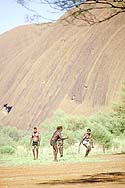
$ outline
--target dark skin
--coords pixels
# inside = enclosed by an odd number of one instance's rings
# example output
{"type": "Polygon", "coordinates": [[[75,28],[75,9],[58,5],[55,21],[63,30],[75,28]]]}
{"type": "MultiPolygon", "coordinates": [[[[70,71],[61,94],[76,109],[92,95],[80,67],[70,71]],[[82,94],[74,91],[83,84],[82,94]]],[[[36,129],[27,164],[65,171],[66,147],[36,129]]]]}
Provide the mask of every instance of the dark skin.
{"type": "Polygon", "coordinates": [[[58,152],[59,150],[60,156],[61,157],[63,157],[63,140],[68,139],[69,138],[63,138],[62,133],[62,126],[58,126],[56,131],[54,133],[51,139],[50,144],[52,142],[51,146],[53,146],[53,149],[54,161],[58,161],[57,158],[58,152]],[[62,147],[60,146],[59,145],[59,139],[62,143],[62,147]]]}
{"type": "Polygon", "coordinates": [[[63,140],[60,139],[58,142],[58,148],[60,155],[60,157],[63,157],[63,140]]]}
{"type": "Polygon", "coordinates": [[[79,145],[80,147],[81,143],[83,143],[84,146],[86,147],[86,153],[85,153],[85,157],[87,157],[91,150],[91,148],[93,148],[94,146],[93,146],[93,139],[91,135],[91,130],[88,129],[85,135],[81,141],[79,145]],[[87,144],[83,142],[86,139],[87,136],[89,138],[89,142],[91,142],[89,144],[87,144]],[[91,144],[90,144],[91,143],[91,144]]]}
{"type": "MultiPolygon", "coordinates": [[[[35,161],[35,159],[39,159],[38,158],[39,151],[40,141],[40,136],[37,137],[33,138],[35,137],[31,137],[30,144],[32,145],[33,144],[33,140],[34,141],[38,143],[38,145],[36,145],[32,146],[33,156],[35,161]]],[[[37,132],[37,128],[34,128],[34,134],[38,134],[39,136],[38,130],[37,132]]]]}
{"type": "MultiPolygon", "coordinates": [[[[58,161],[57,158],[58,153],[58,149],[57,142],[53,147],[53,149],[54,161],[58,161]]],[[[61,133],[62,132],[62,128],[61,127],[58,131],[61,133]]],[[[61,134],[60,133],[60,135],[61,135],[61,134]]],[[[61,137],[60,138],[61,140],[61,137]]]]}

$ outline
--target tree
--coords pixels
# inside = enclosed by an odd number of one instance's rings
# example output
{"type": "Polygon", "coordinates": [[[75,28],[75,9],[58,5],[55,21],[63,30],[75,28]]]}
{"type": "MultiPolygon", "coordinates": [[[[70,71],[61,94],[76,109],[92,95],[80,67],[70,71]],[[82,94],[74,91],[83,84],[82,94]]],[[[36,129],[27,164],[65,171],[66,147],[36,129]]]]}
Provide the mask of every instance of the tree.
{"type": "Polygon", "coordinates": [[[121,94],[120,99],[118,103],[114,105],[113,109],[114,109],[116,115],[120,117],[125,117],[125,82],[122,83],[121,94]]]}
{"type": "Polygon", "coordinates": [[[95,141],[102,146],[104,154],[105,152],[105,150],[110,148],[112,145],[112,134],[108,131],[106,127],[102,126],[101,124],[97,124],[93,129],[93,136],[95,141]]]}
{"type": "Polygon", "coordinates": [[[113,108],[114,112],[114,117],[117,121],[116,125],[115,126],[113,131],[115,131],[113,132],[118,134],[116,135],[120,135],[120,133],[124,133],[125,131],[125,82],[123,83],[122,84],[121,94],[119,102],[115,104],[113,108]]]}
{"type": "Polygon", "coordinates": [[[33,8],[34,7],[30,8],[32,3],[47,4],[51,7],[57,11],[63,11],[67,12],[68,10],[68,14],[61,19],[68,21],[69,22],[73,22],[77,20],[78,19],[82,20],[90,24],[98,23],[103,22],[112,18],[117,15],[125,12],[125,0],[16,0],[18,4],[19,4],[31,11],[33,14],[32,20],[33,19],[41,17],[41,14],[37,13],[37,11],[33,8]]]}

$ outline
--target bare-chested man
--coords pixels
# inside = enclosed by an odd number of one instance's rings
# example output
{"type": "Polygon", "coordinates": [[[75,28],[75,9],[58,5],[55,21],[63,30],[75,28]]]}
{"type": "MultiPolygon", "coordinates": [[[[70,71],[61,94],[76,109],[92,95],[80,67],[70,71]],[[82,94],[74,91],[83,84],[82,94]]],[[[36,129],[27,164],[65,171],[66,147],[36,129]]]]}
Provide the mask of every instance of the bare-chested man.
{"type": "Polygon", "coordinates": [[[38,152],[40,144],[40,134],[37,129],[37,127],[34,127],[34,129],[30,142],[31,145],[32,143],[32,148],[34,160],[38,159],[38,152]]]}
{"type": "Polygon", "coordinates": [[[87,157],[91,150],[92,147],[93,149],[93,138],[91,134],[91,129],[87,129],[87,131],[83,137],[79,145],[79,147],[82,143],[86,148],[85,158],[86,157],[87,157]]]}
{"type": "Polygon", "coordinates": [[[63,155],[63,150],[60,149],[64,149],[59,147],[58,146],[58,142],[59,140],[62,141],[63,144],[63,140],[68,139],[66,138],[62,138],[62,126],[58,126],[52,137],[50,141],[50,144],[53,148],[54,161],[59,161],[57,160],[58,150],[59,150],[61,158],[63,155]]]}

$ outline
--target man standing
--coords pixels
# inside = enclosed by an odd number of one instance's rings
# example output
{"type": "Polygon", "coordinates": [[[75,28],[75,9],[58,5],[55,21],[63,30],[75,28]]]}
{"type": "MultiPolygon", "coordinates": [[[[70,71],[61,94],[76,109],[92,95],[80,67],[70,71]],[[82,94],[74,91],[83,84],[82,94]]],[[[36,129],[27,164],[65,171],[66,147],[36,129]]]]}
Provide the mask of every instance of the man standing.
{"type": "Polygon", "coordinates": [[[40,134],[37,129],[37,127],[34,127],[34,129],[33,133],[31,137],[30,144],[32,144],[32,148],[34,159],[34,160],[38,159],[38,152],[40,144],[40,134]]]}
{"type": "MultiPolygon", "coordinates": [[[[62,138],[62,126],[58,126],[52,137],[50,141],[50,144],[53,148],[54,161],[59,161],[57,160],[58,150],[60,150],[61,150],[61,148],[59,149],[58,144],[58,140],[62,141],[63,144],[63,140],[67,138],[62,138]]],[[[61,151],[60,151],[60,155],[62,158],[63,154],[62,152],[63,152],[63,150],[61,151]]]]}
{"type": "Polygon", "coordinates": [[[93,149],[93,138],[91,134],[91,129],[87,129],[87,131],[83,137],[79,145],[80,148],[81,142],[86,148],[85,158],[86,157],[87,157],[91,150],[92,147],[93,149]]]}

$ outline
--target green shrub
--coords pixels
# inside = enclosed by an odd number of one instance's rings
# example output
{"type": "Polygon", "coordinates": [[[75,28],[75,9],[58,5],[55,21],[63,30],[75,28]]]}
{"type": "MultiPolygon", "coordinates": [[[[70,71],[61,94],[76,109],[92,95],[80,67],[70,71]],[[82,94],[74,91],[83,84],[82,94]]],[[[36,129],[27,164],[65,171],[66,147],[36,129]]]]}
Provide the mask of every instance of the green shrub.
{"type": "MultiPolygon", "coordinates": [[[[101,145],[108,149],[112,147],[113,148],[114,147],[116,151],[118,147],[120,151],[124,151],[124,144],[125,138],[124,140],[125,132],[125,84],[124,84],[122,89],[122,93],[120,101],[117,105],[115,105],[112,112],[103,113],[101,112],[89,117],[80,116],[76,116],[68,114],[60,110],[55,112],[53,117],[51,120],[47,120],[43,122],[39,128],[42,129],[41,140],[41,146],[48,146],[53,133],[58,125],[62,125],[63,127],[63,131],[64,137],[68,137],[70,139],[65,140],[64,143],[64,147],[67,148],[74,145],[80,142],[87,128],[89,128],[92,130],[92,134],[97,145],[101,145]],[[118,146],[122,146],[121,148],[118,146]]],[[[13,127],[9,127],[0,126],[0,136],[1,140],[0,144],[2,153],[7,153],[12,154],[16,151],[15,150],[19,145],[25,148],[26,150],[29,149],[29,144],[31,136],[31,132],[18,130],[17,128],[13,127]]]]}
{"type": "Polygon", "coordinates": [[[112,146],[112,134],[104,127],[98,125],[97,127],[96,125],[95,129],[94,127],[92,131],[94,139],[97,143],[104,146],[108,149],[112,146]]]}
{"type": "Polygon", "coordinates": [[[14,142],[15,140],[16,142],[19,141],[21,135],[21,131],[19,130],[15,127],[7,126],[8,127],[4,127],[2,131],[5,136],[8,137],[12,138],[14,142]]]}
{"type": "Polygon", "coordinates": [[[1,154],[10,154],[11,155],[15,153],[15,148],[11,147],[13,146],[6,145],[4,146],[2,146],[1,149],[1,154]]]}

